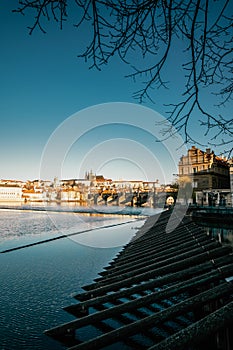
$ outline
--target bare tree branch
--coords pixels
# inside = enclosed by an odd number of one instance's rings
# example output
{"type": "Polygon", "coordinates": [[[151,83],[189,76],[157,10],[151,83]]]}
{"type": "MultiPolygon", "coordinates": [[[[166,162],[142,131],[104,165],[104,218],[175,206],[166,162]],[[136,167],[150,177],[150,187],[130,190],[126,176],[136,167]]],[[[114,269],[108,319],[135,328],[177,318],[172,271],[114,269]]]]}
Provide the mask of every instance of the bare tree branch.
{"type": "MultiPolygon", "coordinates": [[[[232,74],[233,70],[233,10],[232,1],[228,0],[115,0],[73,0],[73,5],[77,6],[80,13],[74,28],[80,29],[84,25],[89,27],[91,38],[84,51],[78,56],[90,62],[90,67],[100,69],[103,64],[107,64],[114,55],[118,55],[122,61],[131,65],[133,71],[127,75],[134,80],[142,80],[142,88],[133,95],[142,103],[147,99],[154,101],[156,94],[156,88],[169,88],[166,72],[166,67],[178,42],[182,40],[183,46],[183,56],[182,67],[184,74],[183,92],[178,102],[168,104],[168,121],[180,132],[184,133],[185,142],[196,142],[192,137],[191,123],[197,112],[200,116],[200,126],[204,127],[206,136],[211,135],[208,140],[209,144],[226,145],[232,152],[233,119],[228,116],[224,117],[218,113],[214,115],[207,110],[203,96],[203,92],[216,97],[216,105],[222,107],[232,102],[233,94],[232,74]],[[135,64],[135,55],[139,58],[135,64]]],[[[25,0],[19,2],[19,8],[13,11],[23,14],[30,11],[34,14],[33,24],[28,28],[31,35],[37,28],[45,33],[45,22],[53,20],[62,28],[68,17],[68,10],[72,1],[60,0],[25,0]]],[[[172,136],[173,128],[168,128],[164,137],[172,136]]]]}

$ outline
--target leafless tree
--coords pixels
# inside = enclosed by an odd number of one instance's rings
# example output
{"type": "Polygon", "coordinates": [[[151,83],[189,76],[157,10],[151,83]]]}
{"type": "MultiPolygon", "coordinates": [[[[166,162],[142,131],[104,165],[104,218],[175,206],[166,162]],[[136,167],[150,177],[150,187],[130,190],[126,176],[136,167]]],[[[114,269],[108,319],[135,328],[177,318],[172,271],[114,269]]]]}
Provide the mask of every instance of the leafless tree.
{"type": "Polygon", "coordinates": [[[173,132],[174,128],[185,136],[185,142],[194,142],[190,125],[195,115],[200,114],[200,124],[208,138],[208,145],[225,145],[227,151],[231,154],[232,148],[233,118],[229,116],[222,116],[216,107],[216,114],[208,112],[202,97],[202,92],[206,91],[210,94],[214,94],[216,99],[216,105],[223,106],[232,101],[233,85],[232,81],[233,63],[233,50],[232,46],[233,38],[233,11],[232,0],[88,0],[27,0],[19,2],[19,8],[13,11],[25,14],[27,10],[34,11],[34,20],[32,26],[28,28],[31,35],[37,27],[45,33],[46,20],[53,20],[57,22],[61,29],[67,19],[71,4],[77,6],[77,22],[73,25],[80,31],[82,26],[89,29],[89,36],[90,40],[80,56],[90,62],[90,66],[100,69],[103,64],[107,64],[114,55],[118,55],[123,62],[130,64],[132,69],[128,77],[140,80],[142,88],[135,92],[135,96],[141,103],[147,99],[154,101],[156,94],[155,88],[163,87],[168,88],[170,84],[164,78],[167,64],[178,43],[182,41],[183,46],[182,67],[184,74],[183,90],[180,95],[180,101],[168,104],[168,121],[172,128],[165,128],[165,137],[170,137],[173,132]],[[138,66],[135,61],[134,57],[140,57],[138,66]]]}

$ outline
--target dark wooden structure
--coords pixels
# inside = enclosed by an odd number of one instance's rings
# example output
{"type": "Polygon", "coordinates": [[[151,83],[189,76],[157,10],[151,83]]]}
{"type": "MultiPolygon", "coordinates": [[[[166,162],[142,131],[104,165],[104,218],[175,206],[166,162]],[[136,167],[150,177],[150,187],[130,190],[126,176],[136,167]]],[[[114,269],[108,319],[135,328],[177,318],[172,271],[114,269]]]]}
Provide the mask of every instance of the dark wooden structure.
{"type": "Polygon", "coordinates": [[[198,223],[198,222],[215,223],[223,226],[227,224],[232,228],[233,226],[233,208],[231,207],[216,207],[196,206],[190,206],[189,210],[192,215],[193,220],[198,223]]]}
{"type": "Polygon", "coordinates": [[[63,343],[71,350],[80,349],[113,349],[194,350],[210,349],[215,350],[229,350],[233,348],[232,330],[233,326],[233,285],[231,281],[233,274],[233,254],[230,246],[224,246],[207,236],[201,228],[194,223],[190,217],[184,217],[172,232],[167,232],[166,228],[169,218],[177,224],[176,217],[170,218],[171,211],[167,211],[158,216],[150,217],[131,242],[126,245],[118,255],[91,285],[83,286],[84,292],[74,296],[78,302],[64,308],[76,317],[70,322],[45,331],[46,334],[63,343]]]}

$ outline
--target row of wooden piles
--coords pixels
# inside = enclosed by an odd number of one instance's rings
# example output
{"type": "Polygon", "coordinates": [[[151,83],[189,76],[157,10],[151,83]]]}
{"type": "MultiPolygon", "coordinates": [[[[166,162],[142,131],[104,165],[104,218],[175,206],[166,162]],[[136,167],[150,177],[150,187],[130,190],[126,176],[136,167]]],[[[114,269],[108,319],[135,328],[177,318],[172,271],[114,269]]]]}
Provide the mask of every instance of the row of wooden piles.
{"type": "Polygon", "coordinates": [[[46,334],[63,343],[69,350],[82,349],[148,349],[152,350],[211,349],[229,350],[233,348],[232,330],[233,326],[233,285],[231,281],[233,274],[233,258],[231,246],[224,246],[209,236],[187,216],[183,218],[177,227],[172,232],[167,232],[167,223],[170,218],[170,224],[177,225],[177,219],[174,214],[171,218],[171,211],[167,211],[158,216],[153,216],[149,218],[133,240],[126,245],[118,255],[91,285],[83,286],[84,292],[74,296],[78,302],[63,309],[76,316],[73,321],[45,331],[46,334]]]}

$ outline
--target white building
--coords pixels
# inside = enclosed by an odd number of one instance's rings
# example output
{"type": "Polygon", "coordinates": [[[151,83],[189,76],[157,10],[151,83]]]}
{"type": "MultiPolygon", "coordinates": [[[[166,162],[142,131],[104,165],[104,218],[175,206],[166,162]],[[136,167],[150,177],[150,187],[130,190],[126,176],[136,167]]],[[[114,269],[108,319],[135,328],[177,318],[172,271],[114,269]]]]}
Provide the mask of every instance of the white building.
{"type": "Polygon", "coordinates": [[[70,189],[63,189],[60,193],[60,200],[63,201],[80,201],[81,199],[81,197],[80,192],[70,189]]]}
{"type": "Polygon", "coordinates": [[[29,190],[23,189],[23,196],[24,201],[42,201],[46,199],[44,192],[40,189],[34,190],[36,189],[31,189],[29,190]]]}
{"type": "Polygon", "coordinates": [[[5,201],[3,202],[10,201],[22,201],[22,187],[11,185],[4,185],[0,184],[0,202],[5,201]]]}

